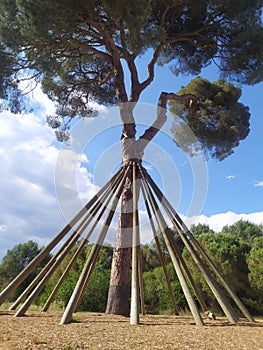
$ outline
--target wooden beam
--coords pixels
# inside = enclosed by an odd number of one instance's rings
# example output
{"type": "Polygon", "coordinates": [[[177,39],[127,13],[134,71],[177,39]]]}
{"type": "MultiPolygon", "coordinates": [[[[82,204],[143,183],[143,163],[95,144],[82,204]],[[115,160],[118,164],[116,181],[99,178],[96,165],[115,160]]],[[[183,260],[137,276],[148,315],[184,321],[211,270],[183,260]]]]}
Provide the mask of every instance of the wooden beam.
{"type": "Polygon", "coordinates": [[[107,187],[111,185],[112,181],[122,173],[122,167],[98,192],[70,221],[58,234],[47,246],[43,248],[39,254],[26,266],[24,270],[19,273],[12,281],[0,294],[0,305],[20,286],[29,275],[45,258],[54,248],[70,231],[81,218],[93,205],[102,194],[103,194],[107,187]]]}
{"type": "Polygon", "coordinates": [[[163,254],[161,248],[160,242],[157,233],[153,220],[152,214],[150,208],[143,186],[141,186],[143,196],[146,208],[147,214],[148,215],[151,227],[155,241],[160,260],[164,273],[169,292],[173,306],[174,312],[175,315],[179,315],[179,310],[175,300],[174,293],[172,289],[170,278],[167,269],[163,254]]]}
{"type": "Polygon", "coordinates": [[[188,305],[193,316],[196,324],[197,325],[203,326],[204,324],[195,301],[192,295],[184,275],[180,266],[179,261],[173,249],[173,247],[170,241],[166,231],[167,225],[159,208],[153,195],[147,182],[146,181],[143,169],[140,165],[141,176],[142,176],[144,186],[151,205],[159,226],[161,232],[164,238],[166,246],[168,250],[178,278],[187,301],[188,305]]]}
{"type": "Polygon", "coordinates": [[[130,325],[139,325],[139,276],[138,257],[139,241],[138,212],[137,203],[138,203],[136,183],[136,164],[137,163],[133,162],[133,175],[132,179],[133,197],[133,229],[132,252],[132,277],[131,292],[131,296],[130,325]]]}
{"type": "Polygon", "coordinates": [[[217,300],[228,319],[230,323],[236,324],[238,320],[238,317],[229,303],[225,297],[216,281],[212,277],[208,269],[204,264],[194,249],[192,245],[190,240],[189,240],[181,229],[173,214],[170,210],[171,204],[168,209],[167,203],[169,203],[163,194],[157,186],[144,169],[145,176],[149,182],[155,193],[157,197],[161,202],[163,207],[183,241],[190,254],[203,275],[207,283],[217,300]]]}
{"type": "Polygon", "coordinates": [[[101,230],[99,233],[95,243],[94,244],[91,252],[84,266],[81,274],[73,292],[63,315],[61,319],[60,324],[67,324],[71,322],[72,316],[81,295],[83,289],[87,283],[93,269],[97,260],[101,247],[104,241],[117,206],[120,197],[127,177],[127,175],[130,169],[130,165],[128,165],[122,178],[119,186],[118,191],[112,202],[111,206],[105,219],[101,230]]]}

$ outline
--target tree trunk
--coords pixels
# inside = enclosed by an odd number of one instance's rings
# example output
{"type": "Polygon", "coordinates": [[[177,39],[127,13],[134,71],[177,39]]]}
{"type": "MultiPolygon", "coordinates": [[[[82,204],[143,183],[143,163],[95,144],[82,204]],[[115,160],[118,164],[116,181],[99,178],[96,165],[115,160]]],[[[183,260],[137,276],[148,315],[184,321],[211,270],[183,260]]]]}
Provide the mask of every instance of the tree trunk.
{"type": "Polygon", "coordinates": [[[122,199],[122,211],[119,218],[119,226],[118,228],[116,242],[113,254],[113,258],[111,270],[111,278],[106,313],[112,314],[116,314],[125,316],[129,316],[130,310],[130,272],[131,256],[132,234],[132,222],[133,218],[132,211],[130,211],[130,202],[126,203],[126,199],[122,199]],[[127,208],[129,211],[125,213],[127,208]]]}
{"type": "MultiPolygon", "coordinates": [[[[121,202],[121,210],[118,227],[115,247],[114,248],[110,283],[106,313],[111,314],[115,314],[129,316],[130,310],[130,270],[131,258],[132,236],[133,217],[132,188],[132,174],[129,174],[123,192],[121,202]]],[[[122,123],[122,135],[121,139],[122,145],[122,159],[124,167],[131,159],[141,160],[145,149],[149,143],[159,131],[166,121],[166,105],[168,100],[196,100],[195,96],[190,94],[179,96],[173,93],[162,92],[159,98],[156,117],[152,125],[135,141],[136,131],[136,127],[133,114],[134,103],[126,103],[120,104],[120,111],[122,123]]]]}
{"type": "MultiPolygon", "coordinates": [[[[130,272],[131,256],[132,238],[133,216],[132,173],[129,173],[126,181],[121,200],[121,212],[119,218],[118,227],[112,262],[110,283],[106,313],[111,314],[116,314],[125,316],[129,316],[130,312],[130,272]]],[[[131,104],[125,104],[120,106],[120,110],[122,122],[122,135],[121,139],[122,145],[122,161],[124,166],[133,158],[136,156],[135,145],[135,137],[136,131],[135,124],[132,113],[132,108],[131,104]]]]}

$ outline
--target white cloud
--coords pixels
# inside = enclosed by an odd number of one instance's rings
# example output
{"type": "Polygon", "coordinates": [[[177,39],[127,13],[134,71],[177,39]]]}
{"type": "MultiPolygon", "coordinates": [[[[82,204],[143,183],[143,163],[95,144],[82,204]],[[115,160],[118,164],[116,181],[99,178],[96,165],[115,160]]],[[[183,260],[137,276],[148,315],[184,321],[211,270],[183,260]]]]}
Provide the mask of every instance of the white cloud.
{"type": "Polygon", "coordinates": [[[182,217],[185,221],[186,225],[189,227],[194,224],[195,226],[199,223],[203,224],[207,224],[210,228],[217,232],[220,232],[224,226],[233,224],[240,220],[248,221],[257,224],[263,224],[263,212],[258,212],[247,214],[238,214],[231,211],[229,211],[225,213],[221,213],[210,216],[201,215],[199,216],[194,216],[190,218],[182,217]]]}
{"type": "Polygon", "coordinates": [[[28,81],[21,81],[19,86],[24,93],[27,93],[28,105],[31,107],[29,108],[34,110],[35,117],[39,116],[45,119],[46,114],[47,115],[51,115],[56,112],[55,111],[55,106],[53,102],[44,94],[43,93],[41,89],[41,85],[39,84],[36,86],[28,85],[28,81]]]}
{"type": "Polygon", "coordinates": [[[237,176],[235,175],[230,175],[226,176],[226,179],[233,179],[237,176]]]}
{"type": "MultiPolygon", "coordinates": [[[[52,130],[45,123],[45,115],[53,113],[55,106],[38,90],[30,97],[34,99],[34,114],[14,115],[9,112],[4,112],[0,114],[1,121],[0,126],[0,160],[1,164],[0,171],[0,201],[2,205],[0,213],[0,260],[5,255],[7,250],[12,248],[16,244],[26,242],[31,239],[36,241],[41,245],[47,244],[67,222],[62,214],[56,197],[58,189],[67,195],[73,194],[79,198],[79,203],[87,202],[90,197],[97,191],[97,187],[93,185],[93,178],[85,166],[89,161],[86,156],[80,156],[69,150],[68,167],[64,163],[60,175],[55,184],[54,177],[57,164],[57,157],[60,152],[52,130]],[[73,174],[76,183],[71,182],[69,177],[73,174]]],[[[216,231],[220,231],[223,226],[232,224],[241,219],[250,221],[259,224],[263,223],[263,212],[247,214],[238,214],[230,212],[209,216],[201,215],[197,217],[188,218],[182,217],[188,226],[192,224],[203,223],[207,224],[216,231]]],[[[142,242],[145,243],[153,237],[147,220],[147,216],[144,210],[140,210],[140,219],[143,226],[141,233],[142,242]]],[[[72,202],[66,198],[65,203],[72,211],[72,202]]],[[[263,181],[256,181],[255,186],[263,186],[263,181]]],[[[114,231],[117,224],[117,217],[114,222],[114,231]]],[[[230,175],[226,178],[233,178],[235,175],[230,175]]]]}
{"type": "Polygon", "coordinates": [[[263,187],[263,181],[255,181],[254,186],[255,187],[263,187]]]}
{"type": "MultiPolygon", "coordinates": [[[[0,160],[1,164],[0,171],[0,200],[1,204],[0,219],[0,261],[8,249],[12,249],[15,244],[26,242],[31,239],[36,241],[41,245],[48,243],[60,230],[66,223],[57,202],[54,177],[59,149],[52,130],[45,123],[45,114],[52,111],[52,105],[50,101],[40,108],[39,102],[44,98],[40,91],[35,91],[36,96],[34,114],[21,114],[15,115],[6,111],[0,114],[1,121],[0,126],[0,160]]],[[[95,189],[92,183],[92,178],[84,166],[89,160],[82,157],[80,162],[76,163],[75,168],[79,196],[88,200],[95,189]]],[[[65,177],[68,172],[65,168],[65,177]]]]}

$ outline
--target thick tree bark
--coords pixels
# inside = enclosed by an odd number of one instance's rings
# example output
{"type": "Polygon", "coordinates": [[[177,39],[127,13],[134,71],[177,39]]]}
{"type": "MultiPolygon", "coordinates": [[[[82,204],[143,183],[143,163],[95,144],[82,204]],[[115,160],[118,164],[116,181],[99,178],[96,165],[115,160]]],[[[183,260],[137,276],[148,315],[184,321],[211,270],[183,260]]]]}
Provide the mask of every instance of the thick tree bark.
{"type": "MultiPolygon", "coordinates": [[[[130,173],[127,178],[121,200],[121,211],[119,219],[116,241],[113,253],[113,258],[112,262],[110,283],[106,313],[128,316],[130,312],[130,307],[129,303],[130,297],[130,271],[131,257],[132,237],[133,215],[132,174],[130,173]]],[[[136,131],[135,124],[132,113],[131,104],[120,105],[120,110],[123,128],[121,140],[122,144],[122,160],[124,167],[129,161],[129,160],[135,157],[135,139],[136,131]]]]}
{"type": "Polygon", "coordinates": [[[131,205],[132,201],[127,199],[126,195],[130,196],[131,191],[126,189],[126,190],[122,197],[121,204],[121,213],[119,217],[119,226],[118,228],[116,242],[113,253],[113,258],[111,270],[111,278],[106,313],[115,314],[126,316],[129,316],[130,308],[129,300],[130,298],[130,271],[131,257],[132,235],[132,223],[133,218],[131,205]]]}

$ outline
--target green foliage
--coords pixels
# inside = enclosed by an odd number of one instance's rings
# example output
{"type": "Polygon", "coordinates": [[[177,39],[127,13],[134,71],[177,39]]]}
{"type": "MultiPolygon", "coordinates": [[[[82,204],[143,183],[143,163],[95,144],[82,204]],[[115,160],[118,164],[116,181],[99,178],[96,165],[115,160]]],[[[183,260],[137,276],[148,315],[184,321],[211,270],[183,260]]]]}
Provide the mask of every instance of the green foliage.
{"type": "MultiPolygon", "coordinates": [[[[110,271],[112,256],[112,247],[108,246],[104,246],[101,250],[98,260],[87,286],[81,303],[79,307],[79,311],[88,311],[101,312],[105,311],[107,299],[107,295],[109,286],[110,271]]],[[[92,249],[92,245],[88,244],[81,252],[76,260],[76,262],[63,282],[55,298],[55,302],[66,306],[73,292],[81,272],[88,257],[92,249]]],[[[80,243],[78,243],[50,279],[47,284],[39,299],[39,304],[44,304],[48,298],[75,252],[78,248],[80,243]]]]}
{"type": "Polygon", "coordinates": [[[83,297],[79,310],[82,311],[87,310],[95,312],[105,312],[106,307],[107,303],[107,298],[109,286],[110,275],[110,271],[109,269],[102,271],[97,271],[97,268],[93,273],[91,277],[83,297]]]}
{"type": "MultiPolygon", "coordinates": [[[[13,249],[7,251],[7,253],[4,257],[0,266],[0,281],[1,289],[8,285],[30,262],[41,250],[36,242],[30,240],[26,243],[15,245],[13,249]]],[[[26,279],[17,289],[13,294],[10,300],[15,300],[30,283],[35,277],[50,258],[49,254],[42,262],[26,279]]]]}
{"type": "MultiPolygon", "coordinates": [[[[197,235],[197,239],[228,282],[251,312],[255,314],[262,314],[263,310],[263,301],[262,294],[254,282],[257,278],[260,284],[263,261],[260,256],[261,252],[262,238],[262,225],[256,225],[247,221],[242,220],[230,226],[225,226],[220,233],[214,233],[208,232],[197,235]]],[[[211,292],[189,254],[185,249],[184,254],[195,281],[205,295],[205,299],[214,310],[218,310],[218,306],[215,302],[211,292]]],[[[196,226],[199,232],[200,226],[196,226]]]]}
{"type": "Polygon", "coordinates": [[[248,272],[246,261],[246,255],[249,251],[249,246],[243,241],[236,237],[229,234],[222,233],[220,234],[204,234],[199,236],[198,239],[204,248],[206,250],[227,280],[232,285],[234,289],[239,291],[239,295],[245,293],[246,287],[248,283],[247,277],[245,277],[245,281],[241,276],[240,271],[246,274],[243,275],[246,276],[248,272]]]}
{"type": "MultiPolygon", "coordinates": [[[[238,74],[239,80],[243,82],[247,81],[248,76],[251,83],[254,83],[262,78],[262,42],[262,33],[255,28],[260,28],[261,2],[256,0],[251,2],[247,0],[232,2],[228,0],[222,1],[209,1],[205,0],[197,1],[192,0],[188,2],[184,1],[180,2],[177,7],[172,7],[167,16],[167,33],[171,35],[179,35],[187,29],[192,33],[192,37],[188,40],[172,43],[164,49],[160,58],[160,64],[172,61],[172,70],[177,74],[181,72],[187,74],[191,73],[196,75],[200,73],[200,68],[209,64],[213,56],[221,69],[225,70],[226,74],[234,78],[238,74]],[[257,46],[258,42],[261,53],[256,59],[252,52],[257,46]],[[243,62],[245,61],[251,61],[247,67],[243,62]],[[240,55],[242,51],[242,60],[240,60],[240,55]]],[[[156,1],[155,12],[161,17],[166,4],[156,1]]]]}
{"type": "MultiPolygon", "coordinates": [[[[209,256],[244,303],[254,315],[263,315],[263,298],[262,294],[263,280],[263,247],[262,226],[245,221],[240,221],[230,226],[225,226],[221,233],[216,233],[206,225],[193,226],[192,231],[209,256]]],[[[146,312],[155,314],[173,312],[173,308],[164,273],[159,258],[155,242],[141,247],[146,312]]],[[[104,312],[106,307],[112,257],[112,246],[103,247],[84,294],[79,310],[86,311],[104,312]]],[[[36,243],[30,241],[24,244],[18,245],[8,252],[0,266],[0,283],[3,287],[20,272],[23,267],[38,253],[39,249],[36,243]]],[[[55,304],[66,306],[75,287],[82,269],[93,246],[89,243],[78,257],[69,274],[59,289],[55,299],[55,304]]],[[[188,267],[207,304],[214,311],[221,312],[215,298],[187,250],[182,248],[181,242],[174,233],[178,248],[182,252],[188,267]]],[[[186,311],[188,307],[172,263],[164,246],[164,241],[160,239],[161,246],[176,302],[180,311],[186,311]]],[[[43,305],[49,296],[79,245],[77,245],[66,258],[49,280],[38,298],[37,303],[43,305]]],[[[36,270],[16,292],[16,298],[39,270],[36,270]]]]}
{"type": "Polygon", "coordinates": [[[230,226],[227,225],[222,228],[222,232],[224,233],[228,233],[237,237],[238,237],[249,244],[250,245],[252,245],[255,238],[260,237],[258,238],[263,237],[263,226],[261,225],[257,225],[251,222],[247,221],[240,220],[234,224],[230,226]]]}
{"type": "Polygon", "coordinates": [[[181,124],[183,119],[191,129],[205,151],[210,154],[214,159],[222,160],[233,153],[233,148],[237,147],[240,141],[244,139],[249,133],[249,122],[250,114],[248,108],[238,101],[241,95],[241,90],[232,84],[221,79],[212,83],[205,79],[198,77],[191,81],[188,85],[180,89],[179,94],[183,94],[190,93],[196,96],[198,102],[192,101],[192,105],[189,109],[189,100],[182,104],[182,101],[171,102],[171,111],[176,115],[172,129],[175,142],[185,149],[184,150],[190,154],[194,152],[192,140],[187,133],[182,133],[181,124]],[[178,120],[177,116],[182,118],[178,120]]]}
{"type": "MultiPolygon", "coordinates": [[[[57,129],[57,135],[60,140],[68,138],[68,129],[72,120],[77,116],[90,117],[96,113],[91,106],[91,102],[110,104],[117,102],[128,102],[124,77],[123,63],[125,60],[131,77],[131,102],[137,102],[143,90],[149,86],[154,79],[154,65],[159,64],[170,64],[172,73],[198,75],[204,67],[215,61],[224,77],[246,84],[254,84],[263,80],[262,55],[263,36],[261,18],[261,2],[257,0],[245,0],[233,2],[226,0],[211,0],[153,1],[145,0],[101,1],[27,0],[0,0],[0,42],[9,63],[1,65],[2,95],[9,85],[8,77],[21,72],[23,78],[32,76],[37,82],[41,82],[44,91],[57,105],[57,114],[48,118],[49,124],[57,129]],[[139,82],[136,59],[150,49],[153,54],[148,68],[149,75],[145,81],[139,82]]],[[[218,99],[216,109],[223,106],[221,115],[222,123],[216,122],[220,129],[216,139],[220,144],[220,136],[227,130],[230,142],[222,148],[224,158],[230,153],[231,146],[235,147],[247,133],[246,119],[249,115],[241,105],[231,103],[232,111],[228,121],[228,112],[218,99]]],[[[203,122],[198,124],[199,138],[208,138],[205,147],[212,148],[212,139],[203,122]]],[[[218,148],[212,153],[216,154],[222,150],[218,148]]],[[[225,104],[227,98],[224,94],[223,99],[225,104]]],[[[190,125],[196,123],[189,120],[190,125]]]]}
{"type": "Polygon", "coordinates": [[[22,94],[18,86],[18,81],[14,72],[16,64],[16,60],[14,56],[0,41],[0,101],[0,109],[9,109],[13,113],[17,113],[22,110],[27,110],[23,100],[22,94]]]}
{"type": "MultiPolygon", "coordinates": [[[[145,272],[143,276],[144,280],[145,291],[145,301],[146,309],[148,313],[158,314],[166,311],[172,312],[173,308],[171,299],[162,267],[158,266],[151,270],[152,271],[145,272]]],[[[172,264],[171,263],[167,265],[168,272],[171,282],[172,287],[176,301],[177,305],[180,310],[185,310],[187,307],[186,301],[184,296],[179,282],[174,271],[172,264]]]]}
{"type": "Polygon", "coordinates": [[[155,245],[153,243],[151,244],[146,244],[141,247],[142,264],[143,270],[144,272],[149,271],[156,267],[160,265],[160,261],[159,257],[158,252],[155,245]]]}
{"type": "Polygon", "coordinates": [[[191,228],[191,232],[196,236],[198,236],[202,234],[211,234],[215,233],[209,226],[205,224],[200,224],[200,223],[196,225],[193,225],[191,228]]]}
{"type": "Polygon", "coordinates": [[[259,237],[256,237],[253,242],[251,250],[247,258],[248,267],[250,272],[249,275],[249,279],[253,287],[262,292],[263,286],[263,236],[259,237]]]}

